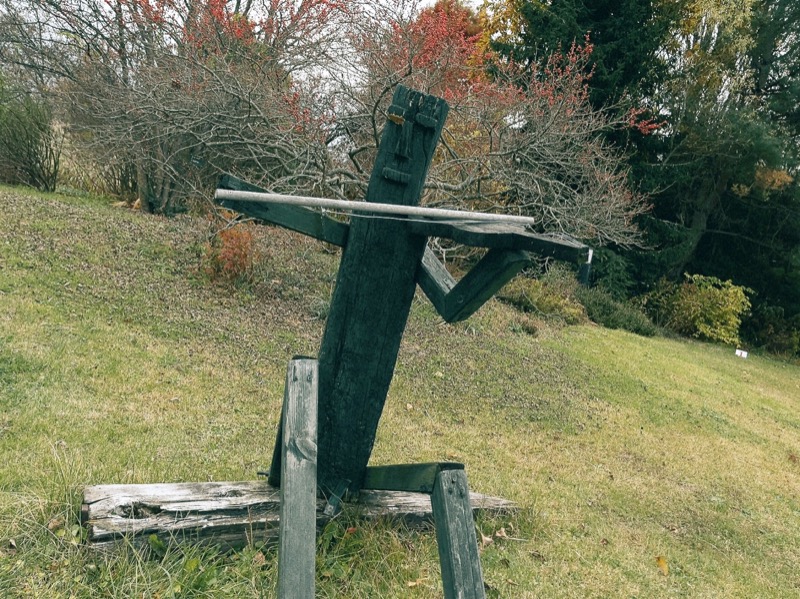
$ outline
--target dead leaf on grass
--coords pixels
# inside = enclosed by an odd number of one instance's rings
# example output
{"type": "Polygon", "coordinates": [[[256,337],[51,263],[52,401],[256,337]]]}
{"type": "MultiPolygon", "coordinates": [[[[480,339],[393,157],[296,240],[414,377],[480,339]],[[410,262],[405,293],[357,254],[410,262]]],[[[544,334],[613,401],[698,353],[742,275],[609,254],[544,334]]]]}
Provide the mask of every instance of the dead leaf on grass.
{"type": "Polygon", "coordinates": [[[259,551],[253,557],[252,562],[254,566],[259,567],[263,567],[266,563],[266,558],[263,553],[259,551]]]}
{"type": "Polygon", "coordinates": [[[664,556],[656,556],[656,562],[657,566],[663,575],[667,576],[669,572],[669,568],[667,560],[664,556]]]}
{"type": "Polygon", "coordinates": [[[480,533],[480,545],[481,549],[483,549],[490,545],[494,542],[492,537],[490,536],[484,535],[481,531],[480,533]]]}
{"type": "Polygon", "coordinates": [[[407,581],[406,585],[409,589],[410,588],[416,587],[422,585],[426,579],[426,578],[421,577],[417,579],[412,581],[407,581]]]}
{"type": "Polygon", "coordinates": [[[54,517],[48,522],[47,527],[48,531],[54,532],[64,526],[65,522],[64,518],[58,517],[54,517]]]}

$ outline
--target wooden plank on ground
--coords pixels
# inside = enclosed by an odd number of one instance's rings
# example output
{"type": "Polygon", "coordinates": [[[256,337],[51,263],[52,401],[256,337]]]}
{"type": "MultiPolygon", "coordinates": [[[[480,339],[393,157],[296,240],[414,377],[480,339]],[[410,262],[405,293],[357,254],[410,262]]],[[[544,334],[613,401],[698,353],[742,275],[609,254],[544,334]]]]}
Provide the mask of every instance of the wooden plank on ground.
{"type": "MultiPolygon", "coordinates": [[[[148,535],[155,534],[161,538],[215,545],[227,550],[249,545],[275,544],[278,537],[280,502],[280,491],[264,481],[225,482],[99,485],[86,487],[81,511],[83,524],[87,529],[87,543],[101,549],[109,549],[126,540],[136,546],[146,545],[148,535]]],[[[352,504],[359,515],[367,519],[384,518],[397,519],[412,527],[428,526],[433,519],[430,494],[362,490],[356,503],[352,504]]],[[[510,514],[516,510],[515,504],[505,499],[473,493],[469,497],[474,513],[510,514]]],[[[330,519],[324,515],[325,500],[316,499],[316,519],[318,530],[330,519]]]]}
{"type": "Polygon", "coordinates": [[[471,507],[466,474],[464,470],[448,470],[440,473],[437,477],[431,499],[433,508],[445,599],[485,599],[485,594],[473,514],[471,507]]]}
{"type": "Polygon", "coordinates": [[[317,451],[317,409],[318,371],[316,359],[296,359],[290,361],[287,371],[282,426],[280,533],[278,555],[278,596],[282,599],[313,599],[315,590],[316,527],[316,507],[317,485],[316,469],[317,451]]]}
{"type": "MultiPolygon", "coordinates": [[[[276,204],[268,204],[239,200],[225,200],[222,205],[240,213],[308,235],[322,241],[342,247],[346,244],[349,228],[348,224],[335,220],[317,211],[302,207],[276,204]]],[[[227,174],[221,177],[217,188],[244,191],[266,192],[264,189],[227,174]]]]}

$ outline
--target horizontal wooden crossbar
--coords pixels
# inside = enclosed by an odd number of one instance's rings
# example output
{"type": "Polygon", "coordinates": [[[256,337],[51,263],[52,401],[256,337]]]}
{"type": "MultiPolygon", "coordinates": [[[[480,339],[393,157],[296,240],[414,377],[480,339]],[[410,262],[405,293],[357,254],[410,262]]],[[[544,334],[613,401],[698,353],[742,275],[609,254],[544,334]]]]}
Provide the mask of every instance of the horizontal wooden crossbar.
{"type": "MultiPolygon", "coordinates": [[[[290,229],[312,237],[316,239],[342,247],[346,244],[349,231],[349,225],[331,218],[317,211],[299,206],[280,204],[269,204],[240,200],[229,200],[221,202],[223,206],[254,218],[290,229]]],[[[264,192],[262,188],[227,174],[220,177],[218,195],[221,190],[229,190],[253,192],[264,192]]]]}
{"type": "Polygon", "coordinates": [[[368,467],[362,489],[413,492],[432,493],[437,475],[441,472],[447,470],[464,470],[464,465],[460,463],[446,462],[436,462],[432,463],[408,464],[377,466],[368,467]]]}
{"type": "Polygon", "coordinates": [[[243,201],[314,208],[402,217],[416,217],[430,219],[446,219],[458,222],[482,222],[505,223],[527,226],[534,226],[538,224],[537,219],[524,216],[464,211],[416,206],[389,204],[374,202],[361,202],[322,198],[234,190],[218,189],[215,198],[220,201],[243,201]]]}

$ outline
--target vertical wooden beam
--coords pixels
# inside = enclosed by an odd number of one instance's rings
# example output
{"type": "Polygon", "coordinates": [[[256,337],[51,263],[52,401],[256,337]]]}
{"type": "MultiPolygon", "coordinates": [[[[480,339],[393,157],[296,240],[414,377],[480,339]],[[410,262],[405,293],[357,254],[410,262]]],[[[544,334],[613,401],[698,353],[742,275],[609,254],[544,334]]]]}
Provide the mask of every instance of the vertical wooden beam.
{"type": "Polygon", "coordinates": [[[470,507],[467,479],[465,470],[443,470],[437,475],[431,499],[440,559],[445,599],[486,599],[472,511],[470,507]]]}
{"type": "Polygon", "coordinates": [[[278,595],[280,599],[313,599],[315,591],[316,509],[317,412],[318,370],[317,361],[310,359],[294,359],[288,364],[283,413],[282,436],[280,528],[278,559],[278,595]]]}
{"type": "MultiPolygon", "coordinates": [[[[352,222],[340,267],[319,355],[320,403],[318,480],[320,487],[328,493],[342,480],[349,480],[351,492],[361,487],[395,365],[402,335],[415,291],[415,274],[425,248],[427,238],[410,234],[404,222],[381,219],[358,219],[352,222]]],[[[365,200],[406,205],[418,205],[424,181],[449,108],[443,100],[398,86],[394,95],[365,200]]]]}

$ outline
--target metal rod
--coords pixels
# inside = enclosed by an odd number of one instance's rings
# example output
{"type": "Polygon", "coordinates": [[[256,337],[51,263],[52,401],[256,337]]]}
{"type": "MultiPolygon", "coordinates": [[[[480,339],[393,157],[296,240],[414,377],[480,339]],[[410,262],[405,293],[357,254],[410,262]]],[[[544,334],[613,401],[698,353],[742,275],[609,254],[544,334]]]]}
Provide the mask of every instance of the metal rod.
{"type": "Polygon", "coordinates": [[[399,216],[410,216],[434,219],[447,219],[466,220],[478,222],[485,222],[506,223],[532,226],[538,223],[535,218],[523,216],[464,211],[413,206],[398,205],[370,202],[360,202],[312,197],[218,189],[215,195],[216,200],[235,200],[264,203],[283,204],[307,207],[325,208],[329,209],[399,216]]]}

